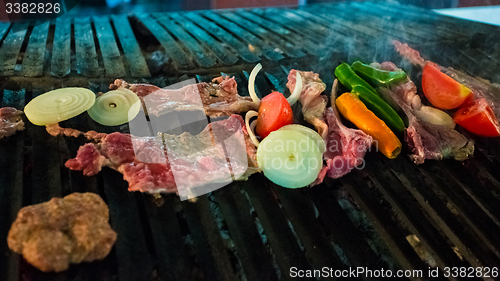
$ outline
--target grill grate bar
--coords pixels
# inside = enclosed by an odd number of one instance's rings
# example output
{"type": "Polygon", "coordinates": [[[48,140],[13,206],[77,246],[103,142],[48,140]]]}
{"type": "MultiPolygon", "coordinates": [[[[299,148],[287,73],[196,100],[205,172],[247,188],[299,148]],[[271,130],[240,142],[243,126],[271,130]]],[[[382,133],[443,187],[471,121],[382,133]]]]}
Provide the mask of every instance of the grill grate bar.
{"type": "MultiPolygon", "coordinates": [[[[361,176],[357,173],[352,175],[348,174],[341,179],[343,185],[354,199],[355,203],[363,210],[370,219],[375,229],[382,239],[383,239],[394,258],[394,262],[401,268],[412,270],[421,268],[425,268],[424,263],[417,255],[414,250],[402,234],[402,230],[398,228],[398,226],[391,218],[391,214],[384,209],[369,191],[361,176]]],[[[414,278],[411,280],[423,280],[420,278],[414,278]]]]}
{"type": "Polygon", "coordinates": [[[487,255],[484,250],[477,246],[478,242],[474,234],[461,231],[462,227],[447,206],[440,200],[437,194],[436,194],[426,186],[433,186],[428,180],[422,179],[418,174],[412,173],[408,173],[408,171],[416,171],[407,160],[402,159],[393,164],[388,161],[383,161],[390,166],[394,174],[419,203],[421,206],[435,222],[435,225],[441,229],[446,234],[450,240],[459,250],[461,255],[465,257],[473,266],[492,265],[499,259],[492,254],[489,250],[487,255]]]}
{"type": "Polygon", "coordinates": [[[51,70],[51,74],[57,77],[63,77],[71,73],[71,18],[68,17],[64,18],[59,17],[56,19],[54,39],[52,50],[51,70]]]}
{"type": "Polygon", "coordinates": [[[231,65],[235,64],[239,60],[237,56],[233,54],[232,50],[230,50],[221,46],[220,42],[215,39],[202,29],[195,24],[190,21],[183,18],[177,13],[172,13],[168,15],[173,19],[179,24],[184,27],[184,29],[197,39],[204,44],[204,50],[211,51],[216,55],[219,61],[226,65],[231,65]]]}
{"type": "Polygon", "coordinates": [[[10,23],[0,22],[0,40],[1,38],[3,42],[4,36],[6,36],[7,32],[8,32],[11,25],[10,23]]]}
{"type": "Polygon", "coordinates": [[[315,214],[315,208],[308,196],[300,190],[286,190],[281,187],[271,183],[272,190],[277,196],[283,207],[283,210],[291,223],[294,230],[302,244],[313,265],[313,269],[329,267],[341,270],[347,269],[345,263],[340,259],[327,235],[319,223],[315,214]]]}
{"type": "Polygon", "coordinates": [[[259,56],[263,54],[267,58],[271,60],[276,61],[280,60],[285,57],[264,41],[247,30],[228,20],[216,13],[208,11],[209,12],[199,13],[203,16],[217,23],[239,37],[241,41],[245,42],[250,46],[256,49],[251,51],[259,56]]]}
{"type": "Polygon", "coordinates": [[[11,29],[4,40],[2,45],[0,47],[0,76],[10,76],[14,74],[15,69],[19,53],[21,49],[26,34],[29,23],[14,23],[11,29]]]}
{"type": "Polygon", "coordinates": [[[213,192],[214,196],[218,202],[221,213],[223,215],[228,227],[229,233],[235,245],[237,253],[241,260],[243,269],[246,275],[249,280],[278,280],[272,265],[271,258],[264,245],[256,227],[250,210],[251,208],[241,192],[239,183],[226,186],[222,189],[213,192]]]}
{"type": "Polygon", "coordinates": [[[217,280],[230,281],[239,280],[235,272],[232,267],[228,252],[225,245],[210,208],[209,204],[208,195],[198,197],[196,204],[187,201],[181,202],[186,215],[186,219],[190,230],[196,251],[197,260],[204,272],[204,276],[205,280],[217,280]]]}
{"type": "Polygon", "coordinates": [[[93,21],[95,28],[106,72],[106,77],[115,78],[124,77],[126,74],[125,68],[120,54],[110,22],[108,17],[94,17],[93,21]]]}
{"type": "Polygon", "coordinates": [[[186,13],[185,15],[188,19],[197,24],[202,28],[208,33],[222,41],[226,43],[236,51],[240,55],[242,59],[248,62],[252,63],[260,61],[259,57],[260,53],[259,51],[253,52],[249,49],[249,47],[219,26],[216,24],[204,18],[198,13],[190,12],[192,13],[186,13]]]}
{"type": "Polygon", "coordinates": [[[336,6],[329,7],[329,12],[334,11],[338,16],[333,19],[329,18],[329,13],[319,7],[314,6],[309,9],[303,10],[296,10],[295,13],[300,13],[309,14],[309,17],[315,17],[316,19],[320,19],[324,22],[336,23],[339,26],[343,27],[344,33],[355,30],[371,38],[379,38],[384,37],[401,40],[405,42],[412,43],[421,41],[420,34],[415,33],[413,29],[407,31],[402,27],[389,23],[381,18],[360,13],[356,13],[356,18],[363,20],[359,22],[371,22],[369,26],[353,22],[349,15],[342,13],[343,8],[336,6]]]}
{"type": "Polygon", "coordinates": [[[254,23],[244,19],[240,16],[235,13],[231,12],[224,13],[220,13],[220,15],[234,22],[240,26],[245,27],[256,35],[273,45],[277,47],[287,55],[291,57],[298,58],[305,56],[305,53],[299,49],[294,47],[291,43],[286,41],[280,37],[271,32],[264,28],[254,23]]]}
{"type": "MultiPolygon", "coordinates": [[[[291,20],[275,10],[273,11],[269,11],[266,9],[254,9],[250,12],[254,13],[253,18],[256,15],[260,16],[272,21],[276,24],[286,25],[287,28],[307,39],[312,41],[313,44],[320,45],[321,41],[317,38],[322,38],[323,34],[318,32],[317,26],[315,26],[310,30],[305,30],[303,26],[304,22],[300,23],[291,20]]],[[[317,50],[317,47],[314,48],[314,54],[317,50]]]]}
{"type": "Polygon", "coordinates": [[[451,249],[445,240],[423,215],[414,211],[419,209],[412,198],[405,192],[403,192],[404,188],[398,180],[394,178],[390,172],[385,167],[375,155],[367,154],[364,159],[374,168],[367,171],[367,175],[374,186],[383,194],[386,199],[404,220],[411,230],[420,240],[435,259],[440,268],[447,266],[466,266],[451,249]]]}
{"type": "Polygon", "coordinates": [[[310,41],[304,36],[293,31],[289,29],[290,26],[285,27],[280,24],[271,21],[245,10],[239,10],[234,13],[241,16],[247,20],[255,23],[275,34],[284,39],[293,43],[295,48],[303,48],[310,54],[315,54],[317,51],[317,45],[310,41]]]}
{"type": "Polygon", "coordinates": [[[128,191],[128,183],[122,180],[122,175],[108,169],[102,171],[104,193],[107,199],[110,216],[110,222],[114,230],[120,234],[115,244],[118,269],[118,277],[120,281],[147,280],[150,278],[153,271],[153,261],[148,250],[145,236],[141,227],[141,219],[134,194],[128,191]]]}
{"type": "Polygon", "coordinates": [[[194,267],[192,259],[188,255],[178,220],[174,208],[178,204],[173,196],[165,196],[163,206],[157,206],[149,196],[141,195],[145,207],[148,221],[151,228],[153,241],[157,258],[159,270],[158,273],[164,280],[176,280],[180,281],[187,280],[194,280],[194,273],[191,269],[194,267]]]}
{"type": "MultiPolygon", "coordinates": [[[[334,242],[342,247],[352,265],[356,267],[381,268],[387,268],[387,265],[382,263],[380,258],[374,253],[361,233],[353,224],[336,199],[329,188],[325,184],[321,184],[308,192],[312,199],[320,214],[319,219],[324,222],[325,228],[330,232],[334,239],[334,242]],[[342,231],[337,231],[338,226],[342,226],[342,231]]],[[[369,280],[372,278],[365,278],[369,280]]]]}
{"type": "Polygon", "coordinates": [[[154,14],[155,17],[161,25],[175,36],[180,41],[186,46],[188,50],[195,59],[196,61],[201,67],[208,68],[215,66],[216,62],[214,56],[211,52],[207,52],[203,50],[203,49],[194,38],[166,16],[163,12],[162,14],[154,14]]]}
{"type": "Polygon", "coordinates": [[[195,67],[193,63],[189,57],[172,36],[156,21],[148,15],[144,14],[137,15],[137,17],[152,33],[158,40],[172,59],[177,68],[182,69],[191,69],[195,67]]]}
{"type": "Polygon", "coordinates": [[[432,171],[423,171],[419,166],[419,170],[422,172],[423,176],[428,176],[430,172],[435,174],[434,178],[437,184],[448,198],[455,208],[477,234],[491,249],[496,255],[500,257],[498,248],[500,250],[498,243],[499,228],[484,213],[464,191],[463,191],[459,182],[445,171],[437,163],[429,163],[429,167],[432,171]],[[480,216],[477,214],[483,214],[480,216]]]}
{"type": "Polygon", "coordinates": [[[26,51],[23,58],[22,65],[21,74],[28,77],[32,77],[41,76],[43,72],[46,45],[50,22],[46,22],[35,26],[30,36],[26,51]]]}
{"type": "Polygon", "coordinates": [[[250,201],[264,229],[264,232],[275,255],[277,263],[282,273],[282,277],[286,280],[294,280],[288,272],[292,266],[302,269],[312,269],[304,255],[300,245],[288,224],[288,220],[281,210],[276,199],[267,184],[260,184],[266,180],[262,175],[256,175],[249,178],[248,182],[243,182],[244,189],[247,193],[250,201]]]}
{"type": "Polygon", "coordinates": [[[466,168],[459,163],[448,161],[446,169],[449,174],[456,178],[460,182],[463,189],[486,214],[494,221],[497,226],[500,226],[500,220],[499,216],[500,212],[500,207],[497,201],[498,197],[494,197],[490,189],[494,189],[500,187],[497,180],[494,179],[486,170],[482,176],[477,169],[483,168],[481,164],[471,158],[470,165],[466,168]],[[474,186],[474,189],[470,188],[474,186]]]}
{"type": "Polygon", "coordinates": [[[112,22],[114,26],[121,46],[128,63],[128,67],[130,70],[132,77],[149,77],[152,75],[150,73],[143,55],[135,37],[129,22],[127,16],[123,15],[111,15],[112,22]]]}
{"type": "Polygon", "coordinates": [[[85,17],[83,18],[74,18],[75,42],[76,61],[76,65],[77,73],[89,77],[94,77],[98,75],[98,71],[99,67],[98,63],[98,59],[96,51],[96,47],[94,43],[94,36],[90,22],[90,18],[85,17]]]}

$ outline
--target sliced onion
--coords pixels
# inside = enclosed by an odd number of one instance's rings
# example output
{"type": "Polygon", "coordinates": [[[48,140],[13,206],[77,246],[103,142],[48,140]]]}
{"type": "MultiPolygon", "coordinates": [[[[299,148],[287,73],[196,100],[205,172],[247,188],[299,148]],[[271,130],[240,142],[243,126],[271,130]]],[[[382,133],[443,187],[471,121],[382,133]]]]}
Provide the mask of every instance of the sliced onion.
{"type": "Polygon", "coordinates": [[[418,110],[414,111],[414,114],[421,120],[430,124],[444,126],[448,128],[453,129],[455,128],[455,123],[450,115],[443,111],[432,107],[426,106],[421,106],[420,110],[418,110]]]}
{"type": "Polygon", "coordinates": [[[281,127],[279,130],[294,130],[303,134],[307,136],[313,140],[317,145],[319,150],[319,152],[324,153],[326,150],[326,145],[323,138],[314,130],[305,126],[297,124],[292,124],[281,127]]]}
{"type": "Polygon", "coordinates": [[[259,62],[253,69],[250,74],[248,83],[248,87],[249,93],[254,103],[255,103],[258,105],[260,104],[260,100],[255,91],[255,82],[256,76],[261,69],[262,69],[262,66],[259,62]]]}
{"type": "Polygon", "coordinates": [[[309,185],[315,181],[322,167],[322,156],[326,148],[324,142],[321,138],[315,131],[300,125],[287,125],[276,131],[272,132],[262,141],[257,150],[257,161],[265,176],[278,185],[288,188],[299,188],[309,185]]]}
{"type": "Polygon", "coordinates": [[[330,102],[332,107],[335,107],[335,102],[337,94],[338,82],[338,81],[336,78],[333,83],[330,98],[330,102]]]}
{"type": "Polygon", "coordinates": [[[287,98],[288,103],[289,101],[290,106],[294,105],[299,98],[302,91],[303,85],[301,76],[299,72],[297,70],[296,73],[296,82],[294,90],[291,95],[287,98]]]}
{"type": "Polygon", "coordinates": [[[246,127],[251,140],[256,145],[254,146],[258,147],[260,143],[255,135],[254,130],[254,129],[256,125],[256,120],[254,120],[250,125],[249,123],[250,119],[254,117],[258,116],[258,112],[254,111],[255,110],[251,110],[246,113],[245,120],[246,127]]]}
{"type": "Polygon", "coordinates": [[[128,122],[134,118],[139,113],[141,106],[140,100],[136,94],[130,90],[123,88],[118,88],[120,89],[110,91],[100,96],[96,99],[95,103],[88,111],[88,113],[93,120],[105,126],[117,126],[128,122]]]}
{"type": "Polygon", "coordinates": [[[32,99],[25,107],[25,113],[27,117],[33,124],[41,126],[61,122],[76,116],[91,108],[95,101],[95,94],[87,88],[71,87],[73,88],[63,88],[47,92],[32,99]]]}

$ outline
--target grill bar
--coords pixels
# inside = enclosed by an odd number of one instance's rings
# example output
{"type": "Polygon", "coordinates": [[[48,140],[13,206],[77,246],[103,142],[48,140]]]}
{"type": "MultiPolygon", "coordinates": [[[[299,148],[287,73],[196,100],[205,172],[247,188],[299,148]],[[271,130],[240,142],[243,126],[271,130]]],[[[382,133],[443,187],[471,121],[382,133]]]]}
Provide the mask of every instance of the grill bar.
{"type": "Polygon", "coordinates": [[[269,45],[269,44],[245,29],[213,12],[206,12],[201,15],[207,18],[224,26],[226,29],[234,34],[236,34],[240,37],[240,41],[244,41],[249,45],[258,50],[254,50],[253,53],[260,56],[263,54],[268,59],[276,61],[280,60],[285,57],[269,45]]]}
{"type": "Polygon", "coordinates": [[[185,52],[178,44],[174,38],[159,24],[153,19],[148,16],[150,15],[142,14],[138,16],[139,20],[147,27],[160,42],[179,69],[185,69],[194,68],[193,64],[185,52]]]}
{"type": "Polygon", "coordinates": [[[128,67],[130,70],[132,77],[149,77],[151,76],[145,60],[142,54],[138,43],[133,34],[133,32],[127,17],[124,15],[111,15],[112,22],[115,27],[116,32],[122,49],[128,62],[128,67]]]}
{"type": "Polygon", "coordinates": [[[57,77],[61,77],[65,76],[69,74],[71,70],[71,57],[70,59],[71,51],[71,18],[57,18],[56,21],[54,38],[52,50],[51,74],[57,77]]]}
{"type": "Polygon", "coordinates": [[[106,76],[112,78],[118,78],[126,76],[125,68],[123,63],[121,59],[120,52],[118,48],[112,28],[108,17],[94,17],[93,20],[101,52],[103,59],[106,72],[106,76]]]}
{"type": "Polygon", "coordinates": [[[291,57],[300,58],[306,55],[299,49],[295,48],[288,42],[256,24],[242,18],[235,13],[228,12],[226,13],[220,13],[220,15],[237,24],[242,27],[246,27],[257,36],[277,47],[287,55],[291,57]]]}
{"type": "MultiPolygon", "coordinates": [[[[391,254],[395,257],[395,261],[399,266],[401,268],[412,270],[424,267],[423,261],[419,258],[404,236],[401,235],[401,230],[392,222],[390,213],[381,207],[380,203],[375,202],[374,196],[367,191],[366,184],[359,175],[342,177],[342,185],[354,199],[357,206],[364,211],[381,237],[385,242],[391,254]]],[[[415,277],[411,280],[422,280],[424,279],[415,277]]]]}
{"type": "Polygon", "coordinates": [[[3,41],[3,43],[0,48],[0,76],[10,76],[14,74],[15,68],[19,53],[21,49],[27,30],[29,23],[15,23],[12,28],[7,35],[7,36],[3,41]]]}
{"type": "Polygon", "coordinates": [[[392,164],[391,166],[395,175],[412,195],[416,198],[418,202],[426,211],[429,216],[435,223],[449,238],[458,248],[462,256],[474,266],[478,266],[478,262],[486,264],[495,263],[496,258],[490,254],[487,258],[484,254],[479,254],[482,250],[477,248],[478,241],[472,237],[470,233],[459,231],[461,227],[458,221],[453,214],[442,201],[438,200],[438,197],[425,187],[430,185],[416,174],[404,173],[405,169],[413,170],[407,161],[398,161],[400,166],[392,164]]]}
{"type": "Polygon", "coordinates": [[[189,33],[197,39],[204,44],[204,50],[207,50],[207,52],[213,51],[213,52],[217,57],[217,59],[225,65],[233,65],[238,61],[238,57],[229,50],[221,46],[220,42],[219,42],[208,34],[207,32],[193,23],[185,19],[180,15],[176,13],[169,14],[172,19],[185,28],[189,33]]]}
{"type": "Polygon", "coordinates": [[[262,185],[263,177],[259,175],[259,177],[251,177],[248,182],[243,183],[245,192],[246,192],[251,203],[269,241],[269,244],[273,250],[278,265],[282,273],[282,277],[286,280],[294,280],[287,272],[293,266],[303,269],[312,269],[303,253],[302,247],[297,240],[296,236],[290,228],[288,218],[282,212],[275,196],[267,185],[262,185]]]}
{"type": "Polygon", "coordinates": [[[259,57],[260,51],[256,50],[255,54],[242,42],[236,38],[231,34],[222,28],[218,26],[214,23],[202,17],[197,13],[188,13],[184,15],[188,18],[188,19],[197,24],[202,28],[208,33],[231,46],[241,57],[244,60],[251,63],[260,61],[259,57]]]}
{"type": "Polygon", "coordinates": [[[94,34],[90,22],[90,18],[87,17],[83,18],[74,18],[75,40],[76,62],[76,67],[77,73],[81,74],[88,77],[93,77],[97,76],[99,71],[98,58],[96,52],[96,48],[94,42],[94,34]]]}
{"type": "Polygon", "coordinates": [[[192,37],[180,27],[174,23],[163,14],[156,17],[162,25],[181,41],[187,48],[200,66],[208,68],[216,65],[215,59],[211,52],[206,53],[194,38],[192,37]]]}
{"type": "Polygon", "coordinates": [[[37,25],[33,28],[22,63],[21,75],[29,77],[34,77],[43,75],[43,70],[45,54],[46,45],[49,28],[49,22],[37,25]]]}

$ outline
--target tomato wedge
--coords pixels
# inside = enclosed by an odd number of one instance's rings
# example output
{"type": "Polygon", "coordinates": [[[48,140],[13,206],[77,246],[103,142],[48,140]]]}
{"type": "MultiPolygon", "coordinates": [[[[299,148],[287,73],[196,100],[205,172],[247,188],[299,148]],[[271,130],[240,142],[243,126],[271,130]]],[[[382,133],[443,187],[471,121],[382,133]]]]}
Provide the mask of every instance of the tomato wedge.
{"type": "Polygon", "coordinates": [[[480,136],[491,137],[495,137],[500,136],[500,126],[499,122],[494,113],[492,109],[484,98],[482,98],[475,101],[473,105],[469,107],[459,109],[454,115],[453,118],[455,122],[469,131],[480,136]]]}
{"type": "Polygon", "coordinates": [[[266,137],[272,132],[277,130],[282,127],[293,123],[293,113],[291,107],[288,102],[286,98],[281,93],[277,92],[273,92],[261,99],[258,113],[256,129],[256,133],[262,138],[266,137]]]}
{"type": "Polygon", "coordinates": [[[453,109],[458,107],[464,103],[471,94],[471,90],[453,79],[439,70],[437,66],[432,63],[427,63],[423,69],[422,78],[422,86],[424,94],[431,104],[440,109],[453,109]]]}

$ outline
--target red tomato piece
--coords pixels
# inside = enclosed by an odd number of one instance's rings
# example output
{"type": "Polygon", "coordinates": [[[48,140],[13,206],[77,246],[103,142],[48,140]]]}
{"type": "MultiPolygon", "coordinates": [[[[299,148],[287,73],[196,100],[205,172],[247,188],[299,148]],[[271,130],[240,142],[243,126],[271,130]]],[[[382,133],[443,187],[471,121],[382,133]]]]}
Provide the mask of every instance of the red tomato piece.
{"type": "Polygon", "coordinates": [[[491,137],[495,137],[500,136],[500,126],[499,122],[492,109],[484,98],[476,100],[472,106],[459,109],[454,115],[453,118],[456,123],[471,132],[480,136],[491,137]]]}
{"type": "Polygon", "coordinates": [[[282,127],[293,123],[293,113],[291,107],[288,102],[286,98],[281,93],[277,92],[273,92],[261,99],[260,105],[258,113],[256,129],[257,134],[262,138],[267,137],[271,132],[276,130],[282,127]]]}
{"type": "Polygon", "coordinates": [[[431,104],[440,109],[451,109],[456,108],[463,104],[471,94],[471,90],[453,79],[439,70],[437,66],[431,63],[427,63],[424,68],[422,75],[422,86],[424,94],[431,104]]]}

